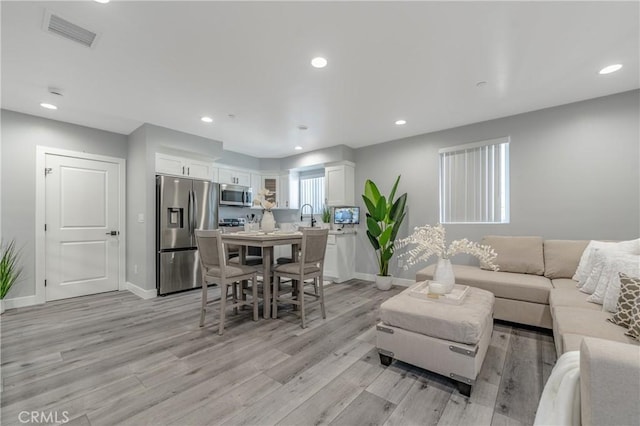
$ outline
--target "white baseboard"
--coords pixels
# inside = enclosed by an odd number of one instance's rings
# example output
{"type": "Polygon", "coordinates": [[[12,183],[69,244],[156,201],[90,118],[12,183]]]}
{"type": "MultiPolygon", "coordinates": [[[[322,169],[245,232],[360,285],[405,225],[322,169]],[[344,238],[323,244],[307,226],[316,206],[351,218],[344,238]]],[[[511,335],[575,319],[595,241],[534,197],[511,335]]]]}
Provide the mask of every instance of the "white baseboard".
{"type": "Polygon", "coordinates": [[[43,303],[40,303],[35,295],[31,296],[19,297],[11,299],[4,299],[4,303],[5,309],[12,309],[31,306],[37,305],[43,303]]]}
{"type": "Polygon", "coordinates": [[[142,288],[130,282],[126,282],[126,289],[142,299],[149,299],[157,297],[157,289],[147,290],[142,288]]]}
{"type": "MultiPolygon", "coordinates": [[[[415,281],[408,279],[402,278],[398,278],[394,277],[393,280],[393,284],[396,285],[403,286],[407,287],[415,283],[415,281]]],[[[354,276],[357,280],[358,279],[369,281],[375,281],[375,274],[369,274],[356,272],[354,276]]]]}

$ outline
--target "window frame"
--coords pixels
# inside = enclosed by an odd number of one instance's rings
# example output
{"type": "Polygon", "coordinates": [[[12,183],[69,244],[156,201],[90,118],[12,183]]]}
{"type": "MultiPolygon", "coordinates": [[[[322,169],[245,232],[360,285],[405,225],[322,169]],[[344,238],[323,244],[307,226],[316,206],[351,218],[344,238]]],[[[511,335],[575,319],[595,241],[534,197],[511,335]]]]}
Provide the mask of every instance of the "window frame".
{"type": "MultiPolygon", "coordinates": [[[[438,159],[439,167],[438,174],[439,180],[438,184],[439,198],[438,212],[440,223],[447,224],[489,224],[494,225],[509,224],[511,220],[510,209],[510,136],[506,136],[493,139],[479,141],[466,144],[442,148],[438,150],[438,159]],[[500,172],[500,208],[498,214],[499,220],[490,221],[484,220],[474,221],[470,220],[454,221],[446,220],[447,213],[445,209],[448,202],[445,192],[451,193],[451,189],[452,183],[446,181],[445,158],[444,154],[453,153],[466,153],[466,151],[474,150],[497,145],[504,151],[500,157],[501,163],[501,167],[496,169],[495,165],[491,170],[491,173],[500,172]]],[[[465,209],[464,216],[468,220],[470,215],[465,205],[465,209]]],[[[465,168],[469,167],[465,156],[465,168]]],[[[483,203],[487,203],[487,198],[483,198],[483,203]]],[[[492,181],[495,183],[496,179],[492,177],[492,181]]],[[[484,189],[487,192],[488,183],[484,189]]],[[[468,170],[469,169],[465,169],[465,174],[468,170]]]]}

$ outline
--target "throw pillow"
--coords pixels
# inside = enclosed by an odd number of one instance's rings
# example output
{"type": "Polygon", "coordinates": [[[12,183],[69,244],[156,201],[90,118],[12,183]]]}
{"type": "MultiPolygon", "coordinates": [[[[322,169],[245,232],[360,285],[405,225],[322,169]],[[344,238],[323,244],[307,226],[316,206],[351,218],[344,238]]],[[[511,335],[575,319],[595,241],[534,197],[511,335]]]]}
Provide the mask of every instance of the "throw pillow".
{"type": "Polygon", "coordinates": [[[635,305],[635,301],[640,298],[640,278],[630,277],[623,273],[619,273],[620,285],[620,294],[617,302],[616,311],[612,317],[608,320],[613,323],[628,328],[630,324],[632,316],[632,311],[635,305]]]}
{"type": "Polygon", "coordinates": [[[544,276],[550,279],[567,278],[571,278],[575,273],[577,269],[579,260],[589,242],[584,240],[545,240],[543,248],[544,250],[544,276]]]}
{"type": "Polygon", "coordinates": [[[600,280],[601,275],[606,264],[606,250],[602,249],[594,249],[592,255],[592,269],[590,273],[580,288],[580,291],[589,294],[593,294],[597,287],[600,280]]]}
{"type": "MultiPolygon", "coordinates": [[[[522,237],[500,236],[485,236],[481,244],[490,245],[496,253],[497,257],[494,263],[499,266],[501,272],[508,272],[542,275],[544,271],[543,246],[543,241],[541,237],[522,237]]],[[[482,265],[480,266],[484,269],[489,269],[482,265]]]]}
{"type": "Polygon", "coordinates": [[[611,265],[611,269],[607,272],[607,278],[601,278],[609,281],[603,302],[603,310],[611,312],[615,312],[620,293],[620,284],[619,273],[621,272],[629,276],[640,277],[640,256],[624,254],[626,255],[620,255],[614,259],[614,263],[611,265]]]}
{"type": "Polygon", "coordinates": [[[634,306],[631,313],[631,318],[629,326],[629,330],[624,335],[634,338],[636,340],[640,341],[640,297],[635,302],[634,306]]]}
{"type": "MultiPolygon", "coordinates": [[[[611,249],[599,249],[595,254],[596,258],[600,259],[603,263],[600,274],[595,284],[595,288],[592,294],[587,299],[587,301],[598,304],[604,304],[605,296],[610,287],[614,286],[617,292],[615,298],[613,294],[609,311],[614,311],[620,288],[618,274],[621,272],[629,273],[635,276],[635,271],[640,268],[640,257],[611,249]]],[[[589,287],[591,283],[587,282],[584,287],[589,287]]],[[[594,271],[599,267],[596,264],[594,271]]]]}
{"type": "Polygon", "coordinates": [[[590,241],[583,253],[580,259],[576,272],[572,278],[573,280],[578,281],[578,287],[583,287],[593,268],[593,256],[595,249],[608,248],[612,248],[614,247],[621,251],[632,254],[640,255],[640,239],[625,241],[617,243],[616,242],[590,241]]]}

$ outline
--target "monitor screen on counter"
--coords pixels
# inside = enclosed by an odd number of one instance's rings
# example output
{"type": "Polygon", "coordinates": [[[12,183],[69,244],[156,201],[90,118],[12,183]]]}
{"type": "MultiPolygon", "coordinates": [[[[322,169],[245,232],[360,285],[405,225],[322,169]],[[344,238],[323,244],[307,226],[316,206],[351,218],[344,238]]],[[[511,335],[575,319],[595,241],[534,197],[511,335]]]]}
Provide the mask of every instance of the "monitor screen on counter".
{"type": "Polygon", "coordinates": [[[334,210],[333,220],[334,224],[359,224],[359,207],[336,207],[334,210]]]}

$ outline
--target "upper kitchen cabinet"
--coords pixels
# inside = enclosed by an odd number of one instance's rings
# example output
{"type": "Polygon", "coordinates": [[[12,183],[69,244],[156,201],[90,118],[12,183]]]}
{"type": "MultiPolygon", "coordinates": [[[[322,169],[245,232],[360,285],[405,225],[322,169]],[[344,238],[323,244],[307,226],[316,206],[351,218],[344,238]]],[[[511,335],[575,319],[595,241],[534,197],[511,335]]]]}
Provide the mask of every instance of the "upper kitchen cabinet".
{"type": "Polygon", "coordinates": [[[325,167],[325,190],[326,204],[329,206],[349,206],[355,204],[355,196],[354,192],[355,180],[355,164],[350,162],[342,163],[325,167]]]}
{"type": "Polygon", "coordinates": [[[219,168],[218,173],[218,179],[219,183],[237,185],[249,187],[251,186],[251,173],[247,171],[237,170],[235,169],[219,168]]]}
{"type": "Polygon", "coordinates": [[[267,199],[272,202],[276,203],[276,207],[280,207],[279,205],[281,200],[279,199],[280,187],[280,180],[278,175],[262,175],[261,180],[262,180],[262,184],[261,188],[268,190],[271,194],[267,199]]]}
{"type": "Polygon", "coordinates": [[[299,209],[299,198],[300,194],[299,185],[299,173],[293,171],[289,172],[280,176],[280,181],[282,182],[286,180],[286,189],[281,183],[281,192],[283,195],[283,199],[281,199],[281,203],[285,208],[294,209],[299,209]]]}
{"type": "Polygon", "coordinates": [[[156,172],[162,174],[166,174],[178,176],[190,177],[199,179],[212,180],[214,179],[214,170],[213,163],[190,159],[185,157],[174,156],[161,153],[156,153],[156,172]]]}

